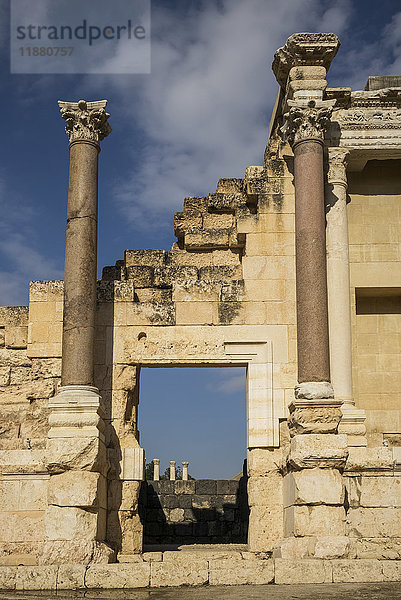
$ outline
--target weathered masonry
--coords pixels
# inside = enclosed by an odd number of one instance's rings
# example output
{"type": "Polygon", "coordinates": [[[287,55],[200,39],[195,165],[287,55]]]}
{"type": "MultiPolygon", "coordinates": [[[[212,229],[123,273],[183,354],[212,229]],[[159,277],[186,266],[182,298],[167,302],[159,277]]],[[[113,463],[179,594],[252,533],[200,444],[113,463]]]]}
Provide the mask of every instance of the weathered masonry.
{"type": "Polygon", "coordinates": [[[7,588],[136,587],[189,584],[400,580],[401,576],[401,220],[401,77],[370,77],[364,91],[327,87],[326,75],[340,44],[335,34],[295,33],[275,55],[272,67],[279,85],[263,165],[247,167],[243,179],[220,179],[214,194],[184,199],[184,210],[174,216],[177,241],[170,250],[130,250],[96,282],[97,176],[99,144],[111,132],[104,102],[59,102],[71,144],[65,280],[31,282],[29,307],[0,307],[0,381],[1,385],[0,478],[0,585],[7,588]],[[137,507],[145,463],[137,428],[140,367],[241,365],[247,367],[247,485],[249,524],[247,549],[143,553],[143,524],[137,507]]]}

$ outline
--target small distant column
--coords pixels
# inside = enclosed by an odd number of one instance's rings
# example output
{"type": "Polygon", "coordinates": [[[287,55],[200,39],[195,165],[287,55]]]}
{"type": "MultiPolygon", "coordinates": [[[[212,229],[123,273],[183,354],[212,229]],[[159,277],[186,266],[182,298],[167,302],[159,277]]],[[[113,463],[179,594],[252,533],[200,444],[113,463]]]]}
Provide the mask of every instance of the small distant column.
{"type": "Polygon", "coordinates": [[[153,477],[154,481],[159,481],[160,477],[160,459],[153,459],[153,469],[154,469],[153,473],[153,477]]]}
{"type": "Polygon", "coordinates": [[[175,469],[176,461],[170,461],[170,480],[173,481],[176,479],[176,474],[175,469]]]}
{"type": "Polygon", "coordinates": [[[189,462],[187,461],[183,461],[182,464],[182,479],[183,481],[187,481],[188,479],[188,470],[189,462]]]}

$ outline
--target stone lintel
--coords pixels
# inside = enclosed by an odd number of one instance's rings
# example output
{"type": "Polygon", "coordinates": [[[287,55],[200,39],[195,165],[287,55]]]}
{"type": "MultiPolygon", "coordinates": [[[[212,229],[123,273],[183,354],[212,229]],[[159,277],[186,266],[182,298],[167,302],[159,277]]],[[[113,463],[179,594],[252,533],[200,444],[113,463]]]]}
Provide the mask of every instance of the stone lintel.
{"type": "Polygon", "coordinates": [[[290,69],[295,66],[323,66],[328,71],[329,67],[339,48],[340,42],[337,36],[333,33],[296,33],[289,37],[284,46],[275,52],[272,68],[275,76],[280,86],[285,89],[290,69]]]}

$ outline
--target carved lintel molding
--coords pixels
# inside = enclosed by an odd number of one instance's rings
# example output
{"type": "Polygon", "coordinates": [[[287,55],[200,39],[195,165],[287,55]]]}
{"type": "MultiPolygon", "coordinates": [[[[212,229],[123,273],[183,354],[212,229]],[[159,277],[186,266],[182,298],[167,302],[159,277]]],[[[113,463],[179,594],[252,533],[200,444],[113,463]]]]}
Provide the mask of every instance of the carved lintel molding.
{"type": "Polygon", "coordinates": [[[328,148],[328,174],[327,178],[329,184],[338,184],[347,187],[347,178],[346,171],[348,160],[349,154],[349,150],[345,148],[328,148]]]}
{"type": "Polygon", "coordinates": [[[69,137],[70,144],[77,141],[87,141],[92,142],[99,146],[101,141],[111,133],[112,129],[108,121],[109,115],[105,110],[107,104],[107,100],[88,102],[81,100],[78,102],[68,102],[58,101],[62,117],[66,122],[65,130],[69,137]]]}
{"type": "Polygon", "coordinates": [[[275,76],[281,87],[285,88],[286,83],[290,69],[295,66],[307,65],[318,66],[324,66],[328,70],[333,59],[338,51],[340,44],[338,37],[333,33],[296,33],[289,37],[285,45],[277,50],[274,56],[272,67],[275,76]]]}
{"type": "Polygon", "coordinates": [[[288,100],[289,111],[284,116],[284,125],[282,129],[284,136],[292,146],[302,141],[311,140],[315,140],[323,142],[325,133],[330,124],[330,119],[335,102],[334,100],[325,101],[313,100],[307,101],[303,100],[288,100]]]}

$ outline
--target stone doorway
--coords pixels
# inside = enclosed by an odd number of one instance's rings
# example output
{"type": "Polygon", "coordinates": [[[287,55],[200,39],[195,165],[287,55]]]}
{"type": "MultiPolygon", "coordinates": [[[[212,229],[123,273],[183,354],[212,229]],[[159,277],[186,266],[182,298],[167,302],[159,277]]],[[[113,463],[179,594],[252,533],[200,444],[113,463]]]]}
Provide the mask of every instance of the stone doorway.
{"type": "Polygon", "coordinates": [[[247,497],[245,405],[246,397],[246,368],[181,368],[141,369],[141,394],[139,420],[141,443],[147,455],[147,480],[143,483],[140,499],[140,512],[144,530],[144,547],[175,547],[193,544],[246,544],[249,514],[247,497]],[[161,459],[160,480],[154,480],[151,460],[154,456],[161,459]],[[189,480],[182,480],[179,465],[183,459],[189,460],[189,480]],[[169,459],[175,460],[177,465],[177,480],[170,479],[169,459]]]}

